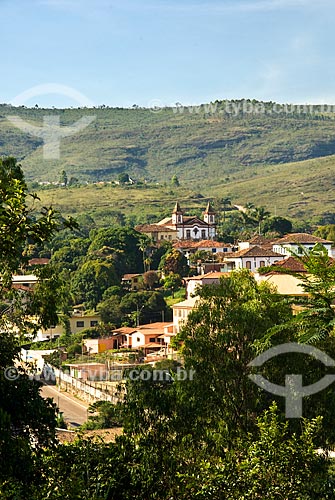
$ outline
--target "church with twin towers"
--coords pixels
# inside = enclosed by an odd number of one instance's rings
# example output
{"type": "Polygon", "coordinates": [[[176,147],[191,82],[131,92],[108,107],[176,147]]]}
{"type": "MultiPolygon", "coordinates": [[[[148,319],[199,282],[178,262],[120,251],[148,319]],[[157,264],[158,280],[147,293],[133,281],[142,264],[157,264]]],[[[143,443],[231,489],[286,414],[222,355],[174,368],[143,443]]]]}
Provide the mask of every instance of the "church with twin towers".
{"type": "Polygon", "coordinates": [[[185,240],[215,240],[217,235],[216,226],[216,214],[209,201],[203,215],[203,219],[196,216],[185,216],[183,211],[180,206],[179,202],[176,202],[174,209],[170,217],[168,217],[154,224],[145,224],[137,226],[135,229],[140,232],[147,235],[154,241],[162,241],[166,240],[170,241],[185,240]]]}

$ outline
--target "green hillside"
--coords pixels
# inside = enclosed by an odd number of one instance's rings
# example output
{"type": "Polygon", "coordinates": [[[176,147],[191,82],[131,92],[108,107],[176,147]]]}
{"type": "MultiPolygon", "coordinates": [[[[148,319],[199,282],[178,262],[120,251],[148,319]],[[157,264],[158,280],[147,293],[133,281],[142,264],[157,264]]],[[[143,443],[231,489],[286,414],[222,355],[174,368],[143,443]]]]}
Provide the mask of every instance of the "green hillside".
{"type": "MultiPolygon", "coordinates": [[[[114,180],[122,172],[126,172],[137,180],[147,181],[163,187],[166,182],[167,204],[177,193],[168,194],[172,175],[177,174],[183,189],[181,196],[187,200],[195,193],[202,193],[205,197],[230,196],[235,203],[252,201],[258,205],[262,204],[283,215],[310,217],[332,212],[332,198],[335,145],[334,114],[326,114],[316,107],[310,113],[286,112],[285,106],[274,108],[274,103],[248,103],[262,105],[263,113],[241,112],[243,101],[230,103],[222,101],[195,108],[165,108],[160,110],[107,108],[85,109],[40,109],[0,105],[0,156],[14,155],[21,161],[28,181],[58,182],[60,173],[64,169],[69,177],[76,177],[81,183],[114,180]],[[36,126],[42,126],[44,116],[60,117],[61,126],[70,126],[84,116],[95,117],[94,121],[81,132],[61,140],[60,160],[43,160],[43,142],[41,138],[24,133],[7,119],[15,115],[36,126]],[[240,110],[237,114],[227,111],[229,104],[240,110]]],[[[93,204],[96,210],[105,210],[112,201],[130,213],[132,200],[125,191],[117,190],[105,200],[95,186],[64,192],[64,203],[78,213],[80,205],[93,204]]],[[[150,213],[150,204],[162,203],[162,193],[139,190],[134,203],[139,203],[138,197],[146,200],[145,212],[150,213]]],[[[57,191],[42,195],[59,203],[63,196],[57,191]]]]}

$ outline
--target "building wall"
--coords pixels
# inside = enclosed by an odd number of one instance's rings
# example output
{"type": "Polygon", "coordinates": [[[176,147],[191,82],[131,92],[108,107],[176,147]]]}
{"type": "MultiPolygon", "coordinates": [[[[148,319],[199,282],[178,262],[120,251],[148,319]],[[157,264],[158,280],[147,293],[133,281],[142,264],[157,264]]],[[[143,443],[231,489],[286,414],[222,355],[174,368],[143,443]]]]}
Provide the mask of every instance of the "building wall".
{"type": "Polygon", "coordinates": [[[235,262],[235,269],[248,269],[253,272],[257,270],[258,268],[271,265],[280,260],[280,256],[276,257],[239,257],[235,259],[229,258],[229,262],[235,262]]]}
{"type": "Polygon", "coordinates": [[[294,295],[292,296],[306,295],[301,286],[300,286],[302,282],[297,277],[289,275],[283,274],[275,274],[268,276],[256,275],[256,279],[260,282],[265,281],[272,284],[276,287],[279,294],[284,295],[294,295]]]}
{"type": "MultiPolygon", "coordinates": [[[[79,316],[75,315],[70,318],[70,328],[72,334],[78,333],[85,329],[95,326],[101,321],[100,315],[96,314],[97,315],[83,316],[79,316]]],[[[64,330],[63,325],[59,324],[54,327],[40,330],[36,336],[35,340],[45,340],[49,339],[56,338],[63,334],[64,330]]]]}
{"type": "Polygon", "coordinates": [[[188,316],[195,306],[197,301],[199,300],[199,297],[194,297],[173,305],[173,333],[179,333],[180,330],[184,323],[186,323],[188,316]]]}
{"type": "Polygon", "coordinates": [[[205,226],[195,225],[189,226],[185,225],[177,226],[177,235],[178,239],[190,239],[194,240],[213,239],[216,237],[216,230],[215,226],[205,226]]]}
{"type": "MultiPolygon", "coordinates": [[[[280,244],[274,244],[273,247],[273,251],[281,254],[289,256],[295,253],[295,254],[299,254],[300,250],[299,245],[297,244],[291,244],[287,243],[289,244],[278,245],[280,244]]],[[[325,247],[327,251],[329,256],[331,257],[333,256],[332,251],[331,244],[324,244],[323,246],[325,247]]],[[[314,246],[313,244],[304,244],[300,245],[302,246],[307,250],[311,250],[315,247],[314,246]]]]}
{"type": "Polygon", "coordinates": [[[107,351],[105,350],[113,349],[114,342],[114,338],[103,338],[101,339],[90,339],[84,340],[84,344],[88,353],[92,354],[101,353],[107,351]]]}

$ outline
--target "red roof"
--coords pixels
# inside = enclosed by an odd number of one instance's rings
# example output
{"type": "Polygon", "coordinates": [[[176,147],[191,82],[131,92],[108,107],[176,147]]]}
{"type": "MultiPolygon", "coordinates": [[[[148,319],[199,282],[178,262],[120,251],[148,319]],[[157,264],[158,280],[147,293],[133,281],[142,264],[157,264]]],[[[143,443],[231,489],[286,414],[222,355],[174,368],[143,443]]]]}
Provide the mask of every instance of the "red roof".
{"type": "Polygon", "coordinates": [[[175,248],[224,248],[231,247],[232,245],[228,243],[223,243],[211,240],[202,240],[198,241],[190,240],[179,240],[172,246],[175,248]]]}
{"type": "Polygon", "coordinates": [[[119,334],[128,335],[134,333],[136,330],[134,328],[128,327],[120,327],[120,328],[113,330],[114,335],[115,334],[119,334]]]}
{"type": "Polygon", "coordinates": [[[135,230],[141,232],[171,232],[176,231],[175,228],[167,227],[166,225],[150,224],[142,224],[144,225],[139,225],[135,227],[135,230]]]}
{"type": "Polygon", "coordinates": [[[29,266],[38,265],[47,265],[50,261],[50,259],[48,258],[33,258],[29,260],[28,263],[29,266]]]}
{"type": "Polygon", "coordinates": [[[270,249],[262,248],[258,246],[254,246],[249,248],[238,251],[231,254],[228,254],[224,257],[227,259],[231,259],[243,257],[282,257],[282,255],[271,250],[270,249]]]}
{"type": "Polygon", "coordinates": [[[301,262],[297,259],[291,256],[287,258],[279,261],[274,264],[273,267],[277,267],[286,270],[296,272],[307,272],[302,262],[301,262]]]}
{"type": "Polygon", "coordinates": [[[332,244],[332,242],[306,233],[291,233],[293,234],[288,234],[282,238],[273,242],[273,244],[279,244],[279,245],[287,243],[287,244],[291,243],[300,244],[315,244],[319,243],[326,244],[332,244]]]}

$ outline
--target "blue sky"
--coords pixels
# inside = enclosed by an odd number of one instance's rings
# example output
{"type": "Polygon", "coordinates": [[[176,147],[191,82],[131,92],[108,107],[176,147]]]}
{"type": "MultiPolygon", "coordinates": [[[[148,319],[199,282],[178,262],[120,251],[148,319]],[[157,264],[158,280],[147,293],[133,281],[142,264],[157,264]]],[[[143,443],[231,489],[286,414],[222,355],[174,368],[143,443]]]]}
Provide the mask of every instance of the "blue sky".
{"type": "Polygon", "coordinates": [[[28,105],[66,106],[77,105],[74,98],[67,91],[42,95],[45,84],[63,85],[81,93],[94,105],[131,106],[135,104],[149,107],[153,101],[167,105],[177,103],[196,104],[222,98],[252,98],[294,103],[335,103],[335,31],[333,26],[335,17],[335,2],[330,0],[124,0],[0,0],[1,29],[0,33],[1,65],[0,102],[24,102],[28,105]],[[41,85],[40,90],[30,92],[31,97],[14,100],[19,94],[41,85]]]}

